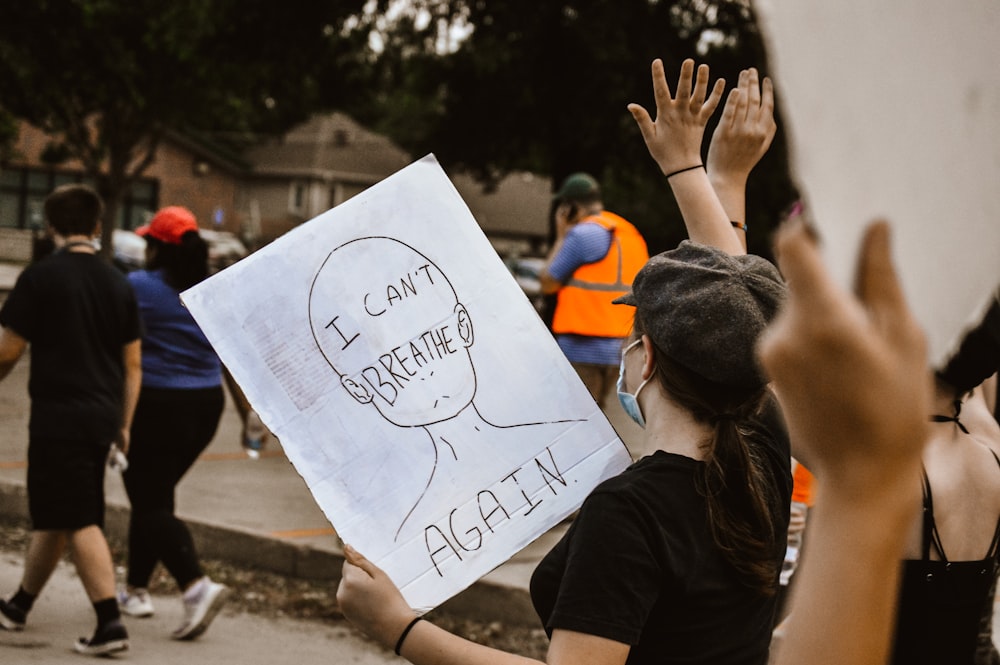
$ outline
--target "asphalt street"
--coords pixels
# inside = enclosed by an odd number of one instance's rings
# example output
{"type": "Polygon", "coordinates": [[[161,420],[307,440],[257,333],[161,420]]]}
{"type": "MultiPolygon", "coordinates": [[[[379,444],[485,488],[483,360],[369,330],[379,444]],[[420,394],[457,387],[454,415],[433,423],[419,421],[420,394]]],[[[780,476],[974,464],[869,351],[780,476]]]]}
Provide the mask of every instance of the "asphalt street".
{"type": "MultiPolygon", "coordinates": [[[[130,634],[131,649],[119,659],[138,665],[175,665],[179,663],[225,665],[249,665],[283,663],[302,665],[380,665],[405,661],[366,640],[343,623],[335,625],[311,621],[266,617],[224,609],[203,636],[193,642],[179,642],[169,638],[170,633],[181,621],[181,609],[178,597],[153,595],[156,614],[148,618],[124,618],[130,634]]],[[[78,638],[93,633],[94,614],[71,564],[65,561],[60,564],[29,617],[26,629],[21,632],[0,631],[0,663],[50,665],[87,661],[72,651],[72,644],[78,638]]],[[[6,592],[17,587],[24,559],[20,553],[0,552],[0,588],[6,592]]]]}

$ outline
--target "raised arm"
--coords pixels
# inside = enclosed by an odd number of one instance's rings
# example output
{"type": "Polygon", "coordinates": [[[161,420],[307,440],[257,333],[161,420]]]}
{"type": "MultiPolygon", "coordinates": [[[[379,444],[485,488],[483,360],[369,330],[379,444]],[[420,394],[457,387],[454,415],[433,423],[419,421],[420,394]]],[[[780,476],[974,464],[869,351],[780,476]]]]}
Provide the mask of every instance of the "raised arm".
{"type": "Polygon", "coordinates": [[[928,432],[927,416],[931,394],[924,336],[907,307],[890,258],[888,228],[883,222],[868,228],[860,255],[856,296],[835,286],[805,225],[799,220],[780,231],[775,249],[788,285],[788,301],[759,344],[761,363],[781,392],[783,410],[794,446],[807,450],[816,480],[816,495],[822,497],[810,513],[809,545],[802,562],[791,602],[795,605],[775,660],[778,665],[807,662],[816,665],[872,665],[886,663],[894,623],[900,565],[909,531],[920,508],[919,479],[921,454],[928,432]]]}
{"type": "Polygon", "coordinates": [[[720,78],[708,93],[709,70],[706,65],[698,66],[696,79],[694,62],[690,59],[683,61],[675,95],[672,95],[665,77],[662,61],[657,59],[652,62],[652,79],[656,110],[656,120],[639,104],[630,104],[628,108],[636,121],[650,154],[657,163],[671,187],[685,222],[689,237],[695,242],[716,247],[731,254],[746,254],[745,249],[733,230],[728,216],[710,182],[701,157],[701,146],[706,124],[720,102],[725,82],[720,78]]]}
{"type": "Polygon", "coordinates": [[[709,179],[741,242],[746,248],[746,185],[749,174],[770,147],[777,129],[774,119],[774,106],[773,87],[769,78],[765,78],[761,84],[756,68],[751,68],[740,73],[738,86],[729,93],[722,115],[714,133],[708,150],[707,167],[709,179]]]}

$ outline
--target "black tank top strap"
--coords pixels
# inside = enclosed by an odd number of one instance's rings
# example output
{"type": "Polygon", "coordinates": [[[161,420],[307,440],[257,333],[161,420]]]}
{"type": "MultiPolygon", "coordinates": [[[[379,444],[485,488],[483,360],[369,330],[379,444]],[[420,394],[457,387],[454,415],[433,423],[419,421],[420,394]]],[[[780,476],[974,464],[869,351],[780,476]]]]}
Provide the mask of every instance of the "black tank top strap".
{"type": "Polygon", "coordinates": [[[929,553],[932,535],[936,530],[933,518],[933,501],[932,494],[928,477],[926,473],[926,469],[922,467],[921,471],[922,475],[922,494],[923,500],[921,557],[924,561],[929,560],[929,553]]]}
{"type": "Polygon", "coordinates": [[[931,422],[936,422],[941,423],[948,422],[952,422],[957,425],[960,430],[966,434],[970,433],[963,423],[959,419],[961,410],[962,400],[956,398],[953,403],[954,412],[954,416],[934,415],[930,417],[931,422]]]}

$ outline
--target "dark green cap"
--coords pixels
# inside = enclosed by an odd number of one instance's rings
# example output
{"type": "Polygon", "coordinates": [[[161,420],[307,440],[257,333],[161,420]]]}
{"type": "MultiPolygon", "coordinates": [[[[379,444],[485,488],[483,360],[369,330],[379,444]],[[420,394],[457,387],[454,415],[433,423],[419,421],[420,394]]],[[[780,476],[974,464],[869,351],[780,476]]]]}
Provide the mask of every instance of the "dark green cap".
{"type": "Polygon", "coordinates": [[[590,175],[586,173],[580,172],[569,175],[564,181],[560,189],[553,197],[554,200],[561,201],[586,201],[600,198],[600,188],[598,182],[590,175]]]}

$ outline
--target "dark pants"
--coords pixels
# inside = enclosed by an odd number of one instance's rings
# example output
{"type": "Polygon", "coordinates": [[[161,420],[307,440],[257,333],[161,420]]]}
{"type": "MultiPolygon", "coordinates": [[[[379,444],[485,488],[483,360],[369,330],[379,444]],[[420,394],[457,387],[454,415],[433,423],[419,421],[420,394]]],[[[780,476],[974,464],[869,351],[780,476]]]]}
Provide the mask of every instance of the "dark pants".
{"type": "Polygon", "coordinates": [[[175,487],[214,437],[224,405],[224,393],[220,387],[194,390],[142,389],[132,424],[128,468],[123,477],[131,508],[127,583],[134,587],[147,587],[157,562],[162,562],[182,590],[203,575],[191,535],[184,523],[175,517],[175,487]]]}
{"type": "Polygon", "coordinates": [[[608,397],[616,386],[620,367],[616,365],[601,365],[589,363],[582,363],[572,362],[572,366],[576,371],[596,402],[603,410],[607,405],[608,397]]]}
{"type": "Polygon", "coordinates": [[[27,490],[32,529],[38,531],[74,531],[93,525],[103,528],[105,508],[104,487],[104,471],[111,439],[93,441],[30,436],[28,452],[27,490]]]}

